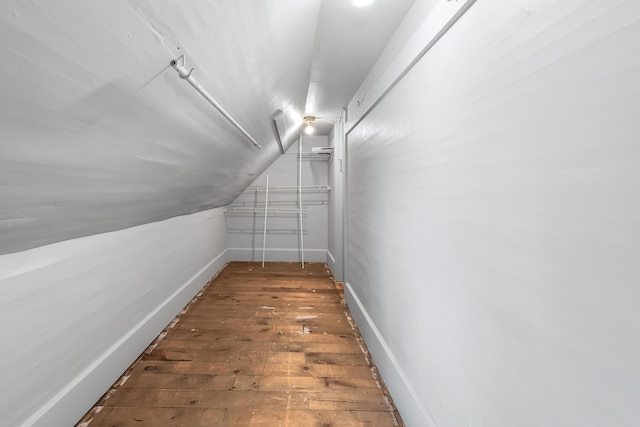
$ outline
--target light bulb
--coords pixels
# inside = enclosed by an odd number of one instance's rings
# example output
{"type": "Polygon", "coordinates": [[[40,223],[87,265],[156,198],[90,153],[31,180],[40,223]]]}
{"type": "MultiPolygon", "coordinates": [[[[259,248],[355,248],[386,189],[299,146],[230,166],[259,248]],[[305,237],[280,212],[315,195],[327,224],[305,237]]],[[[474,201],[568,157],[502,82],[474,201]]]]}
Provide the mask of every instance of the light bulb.
{"type": "Polygon", "coordinates": [[[306,134],[311,134],[315,131],[314,130],[312,126],[315,120],[315,117],[311,116],[305,116],[304,119],[303,119],[306,126],[304,130],[306,134]]]}

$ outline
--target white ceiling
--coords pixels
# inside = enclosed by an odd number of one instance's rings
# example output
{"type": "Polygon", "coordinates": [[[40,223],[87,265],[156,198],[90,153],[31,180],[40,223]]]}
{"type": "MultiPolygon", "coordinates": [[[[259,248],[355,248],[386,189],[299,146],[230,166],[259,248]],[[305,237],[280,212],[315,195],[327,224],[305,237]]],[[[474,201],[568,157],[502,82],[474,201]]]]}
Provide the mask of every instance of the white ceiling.
{"type": "MultiPolygon", "coordinates": [[[[379,0],[366,7],[354,7],[354,0],[323,0],[318,21],[318,29],[313,52],[313,58],[304,113],[320,117],[336,117],[349,102],[372,67],[411,5],[414,1],[388,0],[379,0]]],[[[319,132],[327,134],[332,126],[322,125],[322,119],[319,124],[319,132]]]]}
{"type": "MultiPolygon", "coordinates": [[[[4,0],[0,6],[0,53],[4,65],[0,70],[0,253],[18,251],[61,240],[128,227],[228,204],[280,155],[271,119],[277,110],[283,110],[290,133],[285,145],[292,143],[301,127],[290,118],[306,114],[334,118],[346,106],[414,0],[378,0],[367,8],[355,8],[349,0],[195,0],[187,2],[175,0],[90,0],[30,1],[4,0]],[[168,65],[171,60],[185,54],[187,68],[194,67],[193,77],[264,147],[258,151],[168,65]]],[[[327,133],[331,126],[319,126],[320,133],[327,133]]]]}

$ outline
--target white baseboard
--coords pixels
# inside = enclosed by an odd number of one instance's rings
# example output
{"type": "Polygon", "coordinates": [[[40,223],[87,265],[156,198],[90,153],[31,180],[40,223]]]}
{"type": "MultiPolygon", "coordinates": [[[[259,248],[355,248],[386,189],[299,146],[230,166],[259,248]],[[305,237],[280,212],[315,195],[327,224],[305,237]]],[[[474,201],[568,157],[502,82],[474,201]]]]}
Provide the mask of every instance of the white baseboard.
{"type": "Polygon", "coordinates": [[[355,292],[349,283],[345,283],[345,300],[380,374],[392,397],[407,427],[437,427],[437,424],[413,388],[408,377],[403,370],[355,292]]]}
{"type": "Polygon", "coordinates": [[[335,265],[336,261],[335,258],[330,251],[327,251],[327,260],[331,265],[335,265]]]}
{"type": "Polygon", "coordinates": [[[74,425],[95,403],[175,317],[215,274],[223,268],[227,261],[227,251],[225,250],[205,266],[105,352],[100,358],[96,360],[22,424],[23,427],[32,426],[67,426],[74,425]]]}
{"type": "MultiPolygon", "coordinates": [[[[289,249],[267,248],[265,252],[265,261],[270,262],[301,262],[300,251],[297,249],[289,249]]],[[[242,248],[227,248],[228,261],[237,261],[262,262],[262,249],[242,248]]],[[[304,262],[327,262],[327,249],[304,249],[304,262]]]]}
{"type": "Polygon", "coordinates": [[[336,281],[341,281],[342,278],[338,277],[337,273],[336,262],[335,258],[329,250],[327,250],[327,253],[326,262],[329,269],[332,273],[336,281]]]}

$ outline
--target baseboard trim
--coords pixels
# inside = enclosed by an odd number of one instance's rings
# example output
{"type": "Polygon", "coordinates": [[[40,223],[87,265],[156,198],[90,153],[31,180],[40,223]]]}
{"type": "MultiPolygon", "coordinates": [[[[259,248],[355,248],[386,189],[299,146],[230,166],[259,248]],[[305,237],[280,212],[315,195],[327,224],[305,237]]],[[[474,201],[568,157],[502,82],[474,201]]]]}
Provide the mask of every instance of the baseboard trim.
{"type": "MultiPolygon", "coordinates": [[[[299,249],[266,248],[265,253],[265,261],[270,262],[301,262],[299,249]]],[[[249,248],[227,248],[228,261],[240,261],[257,262],[262,261],[262,250],[249,248]]],[[[327,249],[304,249],[304,262],[327,262],[327,249]]]]}
{"type": "Polygon", "coordinates": [[[326,262],[329,269],[331,271],[333,276],[336,281],[341,281],[343,277],[338,277],[337,273],[336,262],[335,258],[329,250],[327,250],[327,257],[326,262]]]}
{"type": "Polygon", "coordinates": [[[327,250],[327,253],[328,261],[331,265],[335,265],[336,261],[335,258],[329,250],[327,250]]]}
{"type": "Polygon", "coordinates": [[[438,427],[430,413],[417,394],[408,377],[404,372],[394,355],[358,297],[351,285],[347,282],[345,286],[345,300],[380,374],[386,385],[403,420],[408,427],[417,426],[438,427]]]}
{"type": "Polygon", "coordinates": [[[175,317],[182,309],[227,262],[227,249],[206,265],[113,345],[100,357],[78,375],[21,425],[21,427],[74,425],[95,403],[175,317]]]}

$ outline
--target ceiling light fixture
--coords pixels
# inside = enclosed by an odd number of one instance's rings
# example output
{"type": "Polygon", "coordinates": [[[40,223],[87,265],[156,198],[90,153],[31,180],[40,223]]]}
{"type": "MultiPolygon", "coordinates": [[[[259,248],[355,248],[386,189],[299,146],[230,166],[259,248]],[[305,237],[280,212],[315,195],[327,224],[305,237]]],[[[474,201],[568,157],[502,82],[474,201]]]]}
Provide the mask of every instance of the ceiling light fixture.
{"type": "Polygon", "coordinates": [[[313,134],[314,130],[313,126],[315,119],[315,117],[311,116],[305,116],[304,118],[305,128],[304,130],[306,134],[313,134]]]}
{"type": "Polygon", "coordinates": [[[373,2],[373,0],[353,0],[354,5],[358,7],[363,7],[371,5],[373,2]]]}

